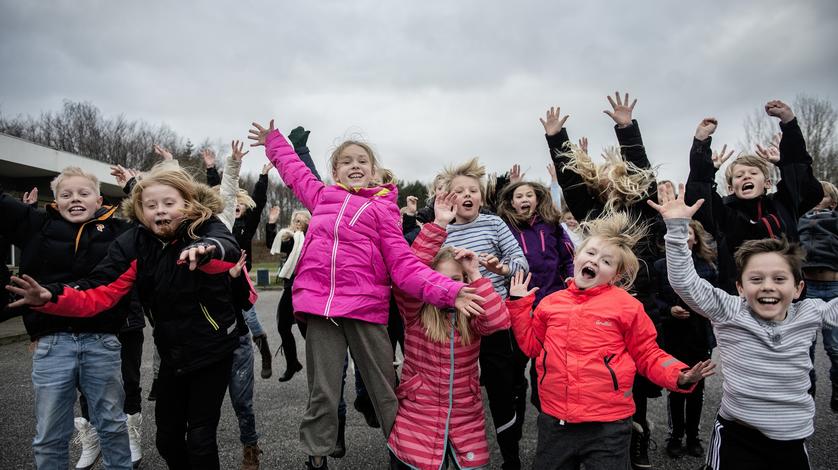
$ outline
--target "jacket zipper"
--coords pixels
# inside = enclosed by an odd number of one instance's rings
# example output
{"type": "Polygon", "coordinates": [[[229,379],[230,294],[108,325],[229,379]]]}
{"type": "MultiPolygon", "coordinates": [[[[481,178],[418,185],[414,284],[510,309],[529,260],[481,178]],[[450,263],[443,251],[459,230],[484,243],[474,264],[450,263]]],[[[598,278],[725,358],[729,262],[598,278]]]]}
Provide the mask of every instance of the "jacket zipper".
{"type": "Polygon", "coordinates": [[[358,219],[362,214],[364,211],[372,202],[373,201],[369,200],[362,205],[350,221],[349,226],[354,226],[358,219]]]}
{"type": "Polygon", "coordinates": [[[208,321],[214,330],[216,331],[220,330],[218,325],[209,313],[206,307],[201,303],[199,303],[199,305],[205,317],[208,321]]]}
{"type": "Polygon", "coordinates": [[[544,234],[543,230],[539,230],[540,239],[541,243],[542,252],[545,252],[546,250],[545,243],[544,234]]]}
{"type": "Polygon", "coordinates": [[[443,443],[448,447],[450,420],[453,407],[453,393],[454,371],[454,351],[455,331],[457,327],[456,322],[457,312],[453,310],[450,314],[451,331],[450,334],[450,357],[449,370],[448,393],[448,408],[446,416],[444,436],[443,443]]]}
{"type": "Polygon", "coordinates": [[[528,254],[528,250],[523,232],[519,229],[517,229],[519,233],[521,240],[521,246],[523,251],[525,255],[528,254]]]}
{"type": "Polygon", "coordinates": [[[330,290],[323,314],[328,318],[330,317],[330,307],[335,294],[336,282],[336,259],[339,243],[339,225],[351,196],[350,194],[347,194],[335,221],[334,230],[334,240],[330,263],[330,290]]]}
{"type": "Polygon", "coordinates": [[[615,356],[613,353],[612,355],[604,357],[604,362],[605,366],[608,370],[611,376],[614,389],[616,392],[618,389],[618,382],[617,377],[614,371],[610,366],[610,362],[615,356]]]}

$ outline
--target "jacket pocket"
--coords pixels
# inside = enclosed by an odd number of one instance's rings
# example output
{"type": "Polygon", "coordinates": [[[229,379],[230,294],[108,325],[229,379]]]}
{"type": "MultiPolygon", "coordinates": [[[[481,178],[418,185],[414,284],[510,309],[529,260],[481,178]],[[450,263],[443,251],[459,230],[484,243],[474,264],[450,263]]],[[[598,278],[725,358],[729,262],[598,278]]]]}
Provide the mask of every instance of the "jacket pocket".
{"type": "Polygon", "coordinates": [[[397,388],[396,395],[399,400],[406,399],[412,401],[416,401],[416,395],[422,384],[421,376],[417,374],[404,381],[397,388]]]}
{"type": "Polygon", "coordinates": [[[199,303],[200,308],[205,318],[213,329],[214,331],[218,331],[219,327],[217,323],[213,318],[206,307],[201,303],[199,303]]]}
{"type": "Polygon", "coordinates": [[[604,364],[610,374],[612,380],[614,391],[616,391],[619,389],[618,380],[615,371],[611,368],[610,363],[616,355],[612,354],[613,355],[606,355],[603,360],[604,360],[604,364]]]}

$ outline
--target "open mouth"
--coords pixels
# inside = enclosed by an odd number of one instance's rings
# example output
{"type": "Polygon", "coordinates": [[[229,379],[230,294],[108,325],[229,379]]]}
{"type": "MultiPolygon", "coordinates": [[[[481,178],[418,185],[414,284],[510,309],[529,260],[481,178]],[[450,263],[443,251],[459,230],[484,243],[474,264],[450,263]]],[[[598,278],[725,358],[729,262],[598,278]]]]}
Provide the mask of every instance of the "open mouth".
{"type": "Polygon", "coordinates": [[[522,203],[521,208],[521,210],[524,212],[528,212],[531,208],[531,204],[528,202],[522,203]]]}
{"type": "Polygon", "coordinates": [[[474,204],[471,200],[467,200],[462,203],[462,207],[471,209],[474,205],[474,204]]]}
{"type": "Polygon", "coordinates": [[[86,208],[82,206],[73,206],[68,209],[68,212],[72,215],[79,215],[83,214],[87,212],[86,208]]]}
{"type": "Polygon", "coordinates": [[[158,227],[167,227],[171,225],[171,219],[158,219],[160,220],[155,220],[154,224],[158,227]]]}
{"type": "Polygon", "coordinates": [[[774,305],[779,304],[780,300],[779,298],[773,297],[759,297],[758,299],[757,297],[757,302],[762,305],[774,305]]]}
{"type": "Polygon", "coordinates": [[[748,183],[744,183],[742,187],[742,191],[746,191],[753,190],[755,187],[754,183],[750,182],[746,182],[748,183]]]}
{"type": "Polygon", "coordinates": [[[351,179],[363,179],[364,177],[364,173],[362,172],[351,172],[353,173],[349,173],[348,177],[351,179]]]}
{"type": "Polygon", "coordinates": [[[587,267],[583,267],[581,271],[581,275],[586,279],[592,279],[596,277],[596,272],[595,270],[591,268],[586,266],[587,267]]]}

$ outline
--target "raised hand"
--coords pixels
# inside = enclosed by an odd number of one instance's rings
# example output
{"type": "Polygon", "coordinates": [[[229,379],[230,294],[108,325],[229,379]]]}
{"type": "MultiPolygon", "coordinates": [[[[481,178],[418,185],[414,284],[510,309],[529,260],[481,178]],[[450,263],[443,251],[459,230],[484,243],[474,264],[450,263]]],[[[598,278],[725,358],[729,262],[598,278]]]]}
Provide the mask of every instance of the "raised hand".
{"type": "Polygon", "coordinates": [[[757,143],[755,151],[756,155],[762,158],[771,163],[776,164],[780,159],[780,151],[778,147],[770,144],[767,148],[757,143]]]}
{"type": "Polygon", "coordinates": [[[156,144],[153,144],[153,152],[157,155],[161,157],[164,161],[173,160],[173,154],[167,149],[156,144]]]}
{"type": "Polygon", "coordinates": [[[268,175],[270,171],[274,168],[274,165],[270,162],[268,162],[263,165],[261,173],[263,175],[268,175]]]}
{"type": "Polygon", "coordinates": [[[295,149],[306,146],[308,137],[311,131],[305,130],[303,126],[298,126],[291,130],[287,137],[289,141],[295,149]]]}
{"type": "Polygon", "coordinates": [[[583,137],[578,141],[578,145],[581,150],[586,154],[588,154],[588,141],[587,137],[583,137]]]}
{"type": "Polygon", "coordinates": [[[734,154],[734,150],[727,151],[727,147],[725,143],[720,151],[713,151],[711,157],[714,167],[717,170],[734,154]]]}
{"type": "Polygon", "coordinates": [[[21,277],[15,276],[11,276],[10,280],[12,284],[5,286],[7,290],[20,297],[19,299],[14,302],[8,304],[8,308],[14,308],[26,305],[37,307],[45,304],[49,302],[51,298],[51,293],[31,277],[25,274],[21,277]]]}
{"type": "Polygon", "coordinates": [[[524,277],[523,270],[518,270],[513,276],[510,282],[509,295],[513,297],[526,297],[535,293],[540,288],[536,287],[529,290],[527,289],[531,279],[531,273],[527,273],[526,278],[524,277]]]}
{"type": "Polygon", "coordinates": [[[551,184],[554,183],[558,183],[557,176],[554,164],[552,162],[547,164],[547,171],[551,178],[551,184]]]}
{"type": "Polygon", "coordinates": [[[232,151],[232,155],[233,159],[237,161],[241,161],[249,152],[249,151],[242,152],[244,143],[237,140],[233,140],[231,144],[232,151]]]}
{"type": "Polygon", "coordinates": [[[670,310],[671,315],[675,318],[680,320],[684,320],[688,319],[690,315],[689,311],[679,306],[672,306],[670,310]]]}
{"type": "Polygon", "coordinates": [[[240,276],[243,269],[246,264],[246,251],[241,249],[241,254],[240,258],[234,266],[228,270],[229,275],[234,278],[238,278],[240,276]]]}
{"type": "Polygon", "coordinates": [[[713,117],[705,117],[699,124],[696,130],[695,134],[695,138],[700,141],[704,141],[714,133],[718,125],[717,119],[713,117]]]}
{"type": "Polygon", "coordinates": [[[457,207],[457,195],[454,193],[443,193],[443,194],[436,196],[434,200],[434,214],[435,218],[434,223],[444,228],[452,221],[455,219],[457,207]]]}
{"type": "Polygon", "coordinates": [[[272,206],[269,211],[268,222],[268,223],[272,224],[276,224],[279,218],[280,214],[280,210],[279,206],[272,206]]]}
{"type": "Polygon", "coordinates": [[[266,138],[269,133],[275,129],[274,124],[273,118],[269,123],[268,127],[266,128],[255,122],[251,122],[253,127],[249,131],[248,139],[256,141],[250,144],[251,147],[260,146],[264,146],[266,138]]]}
{"type": "Polygon", "coordinates": [[[509,172],[509,177],[510,183],[516,183],[522,180],[524,175],[521,171],[521,168],[519,164],[514,164],[511,168],[509,172]]]}
{"type": "Polygon", "coordinates": [[[214,244],[204,243],[196,243],[187,247],[181,251],[177,264],[184,264],[188,263],[189,270],[192,271],[196,269],[201,258],[213,252],[216,247],[214,244]]]}
{"type": "Polygon", "coordinates": [[[31,191],[23,193],[22,199],[22,203],[29,205],[36,204],[38,200],[38,188],[34,186],[31,191]]]}
{"type": "Polygon", "coordinates": [[[411,216],[415,216],[418,210],[418,198],[415,196],[407,196],[406,201],[406,207],[405,209],[407,214],[411,216]]]}
{"type": "Polygon", "coordinates": [[[560,107],[551,107],[545,114],[545,118],[539,118],[544,128],[545,132],[548,136],[552,136],[558,134],[564,126],[570,115],[566,115],[560,118],[560,107]]]}
{"type": "Polygon", "coordinates": [[[709,359],[705,361],[701,361],[688,370],[680,372],[678,377],[677,384],[681,387],[695,383],[696,383],[705,378],[715,374],[715,369],[716,365],[709,359]]]}
{"type": "Polygon", "coordinates": [[[509,267],[501,262],[501,261],[497,256],[485,253],[481,253],[479,256],[479,264],[491,272],[497,274],[501,276],[505,276],[509,274],[509,267]]]}
{"type": "Polygon", "coordinates": [[[455,259],[461,263],[465,272],[466,272],[468,278],[468,282],[473,282],[482,277],[479,268],[478,254],[470,250],[462,248],[455,248],[454,253],[455,259]]]}
{"type": "Polygon", "coordinates": [[[779,118],[783,124],[790,122],[795,117],[794,113],[787,104],[779,100],[772,100],[765,104],[765,110],[768,115],[779,118]]]}
{"type": "Polygon", "coordinates": [[[139,171],[133,169],[125,168],[120,165],[110,166],[111,171],[111,175],[114,176],[117,182],[120,186],[124,186],[130,179],[136,177],[139,173],[139,171]]]}
{"type": "Polygon", "coordinates": [[[468,287],[463,287],[458,293],[455,303],[455,308],[462,312],[469,318],[481,315],[485,312],[481,306],[485,302],[484,298],[476,294],[475,295],[476,289],[468,287]]]}
{"type": "Polygon", "coordinates": [[[216,164],[216,158],[214,153],[210,148],[206,148],[202,150],[201,155],[206,169],[214,168],[216,164]]]}
{"type": "Polygon", "coordinates": [[[704,199],[697,200],[695,204],[688,206],[684,201],[685,189],[683,184],[679,184],[677,197],[672,193],[673,189],[668,185],[660,187],[658,191],[658,198],[660,204],[656,203],[650,199],[647,200],[648,204],[659,212],[664,219],[673,219],[682,218],[691,219],[704,202],[704,199]]]}
{"type": "Polygon", "coordinates": [[[629,106],[629,94],[625,93],[624,98],[621,99],[619,91],[615,92],[615,99],[608,95],[607,98],[613,110],[604,110],[603,112],[613,119],[619,128],[625,128],[632,124],[632,115],[634,107],[637,103],[637,99],[633,100],[629,106]]]}

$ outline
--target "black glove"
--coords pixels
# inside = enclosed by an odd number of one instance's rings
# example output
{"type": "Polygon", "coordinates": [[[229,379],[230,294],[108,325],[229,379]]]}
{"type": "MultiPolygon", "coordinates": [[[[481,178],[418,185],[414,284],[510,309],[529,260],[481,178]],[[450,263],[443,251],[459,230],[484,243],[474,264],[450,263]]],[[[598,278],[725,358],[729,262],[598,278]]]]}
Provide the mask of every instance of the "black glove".
{"type": "Polygon", "coordinates": [[[299,126],[290,131],[288,139],[292,145],[295,149],[307,146],[307,141],[310,131],[306,130],[303,126],[299,126]]]}

